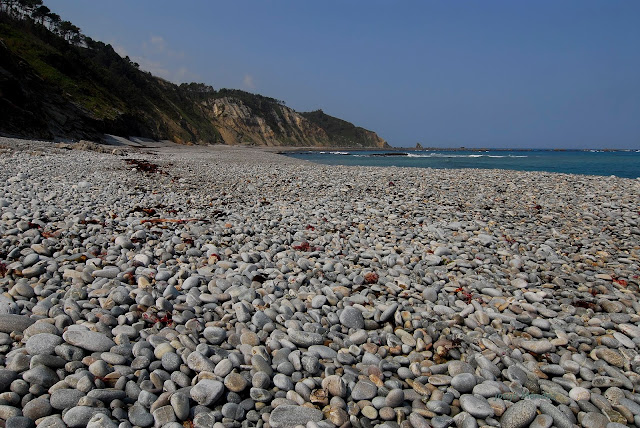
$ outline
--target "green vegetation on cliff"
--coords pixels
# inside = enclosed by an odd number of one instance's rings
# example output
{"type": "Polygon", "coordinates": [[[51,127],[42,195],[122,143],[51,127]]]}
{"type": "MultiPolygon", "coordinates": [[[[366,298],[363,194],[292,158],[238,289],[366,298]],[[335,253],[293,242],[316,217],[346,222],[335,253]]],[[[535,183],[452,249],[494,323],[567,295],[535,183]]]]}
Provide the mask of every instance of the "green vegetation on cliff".
{"type": "Polygon", "coordinates": [[[384,145],[380,146],[379,141],[376,141],[377,135],[363,128],[355,126],[351,123],[341,119],[328,115],[321,110],[309,112],[304,112],[300,114],[313,123],[325,130],[332,138],[336,146],[347,146],[359,141],[358,145],[366,147],[385,147],[384,145]]]}
{"type": "Polygon", "coordinates": [[[40,0],[1,0],[0,6],[0,133],[48,139],[60,138],[64,139],[99,138],[104,133],[172,140],[184,143],[298,145],[382,146],[387,144],[374,133],[358,128],[347,122],[316,112],[300,114],[287,107],[283,101],[234,89],[216,89],[200,83],[176,85],[141,70],[128,58],[121,58],[111,46],[82,35],[79,28],[50,11],[40,0]]]}

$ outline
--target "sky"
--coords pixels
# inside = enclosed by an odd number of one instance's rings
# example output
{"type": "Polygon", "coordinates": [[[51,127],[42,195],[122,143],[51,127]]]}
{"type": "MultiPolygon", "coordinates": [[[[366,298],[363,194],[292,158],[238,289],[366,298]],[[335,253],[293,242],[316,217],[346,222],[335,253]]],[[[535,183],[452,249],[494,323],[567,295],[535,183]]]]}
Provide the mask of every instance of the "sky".
{"type": "Polygon", "coordinates": [[[393,146],[410,147],[419,142],[426,147],[566,148],[640,148],[640,0],[533,0],[444,0],[440,1],[342,0],[303,1],[297,0],[241,0],[225,1],[111,0],[107,1],[45,0],[50,9],[81,28],[83,34],[112,45],[117,52],[139,63],[142,69],[176,83],[198,81],[218,88],[236,88],[280,99],[298,111],[320,110],[376,132],[393,146]]]}

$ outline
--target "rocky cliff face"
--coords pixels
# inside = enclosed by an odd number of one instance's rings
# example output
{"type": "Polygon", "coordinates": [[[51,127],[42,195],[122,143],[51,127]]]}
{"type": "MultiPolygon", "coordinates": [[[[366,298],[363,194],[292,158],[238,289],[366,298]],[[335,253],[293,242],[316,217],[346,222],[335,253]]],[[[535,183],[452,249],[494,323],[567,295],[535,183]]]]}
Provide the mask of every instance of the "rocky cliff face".
{"type": "Polygon", "coordinates": [[[326,144],[329,140],[327,133],[321,128],[313,124],[293,110],[285,106],[275,105],[271,106],[267,112],[267,118],[259,116],[240,100],[230,97],[206,100],[201,103],[203,110],[219,130],[226,144],[279,145],[285,144],[314,146],[326,144]]]}
{"type": "MultiPolygon", "coordinates": [[[[341,121],[354,130],[358,130],[356,138],[349,138],[339,134],[306,117],[309,113],[300,113],[284,105],[275,102],[271,102],[252,108],[239,99],[232,96],[228,96],[221,98],[211,98],[200,102],[203,111],[219,131],[226,144],[242,144],[276,146],[284,145],[318,147],[331,146],[374,147],[381,148],[388,147],[387,143],[373,132],[358,128],[347,122],[341,121]]],[[[322,113],[329,120],[339,120],[322,113]]]]}
{"type": "Polygon", "coordinates": [[[111,46],[86,38],[84,46],[75,46],[35,22],[18,21],[0,12],[0,133],[49,139],[97,139],[103,134],[168,139],[181,143],[208,144],[240,144],[282,146],[313,146],[386,147],[386,143],[374,133],[319,112],[299,113],[275,99],[232,89],[215,90],[210,86],[193,83],[178,86],[138,69],[136,65],[116,54],[111,46]]]}

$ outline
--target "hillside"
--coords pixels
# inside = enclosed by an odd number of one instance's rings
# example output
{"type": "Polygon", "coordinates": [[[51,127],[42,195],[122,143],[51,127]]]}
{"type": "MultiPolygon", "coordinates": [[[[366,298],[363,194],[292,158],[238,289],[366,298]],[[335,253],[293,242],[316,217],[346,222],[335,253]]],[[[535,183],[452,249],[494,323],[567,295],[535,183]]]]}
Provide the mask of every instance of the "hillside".
{"type": "Polygon", "coordinates": [[[216,89],[207,85],[196,83],[177,85],[140,70],[129,58],[121,58],[111,46],[81,35],[78,28],[72,26],[70,31],[63,31],[42,19],[33,18],[35,11],[25,11],[21,14],[2,8],[0,15],[0,134],[49,139],[99,139],[104,133],[111,134],[173,140],[180,143],[312,146],[386,147],[387,143],[374,133],[320,112],[299,113],[275,99],[232,89],[216,89]]]}

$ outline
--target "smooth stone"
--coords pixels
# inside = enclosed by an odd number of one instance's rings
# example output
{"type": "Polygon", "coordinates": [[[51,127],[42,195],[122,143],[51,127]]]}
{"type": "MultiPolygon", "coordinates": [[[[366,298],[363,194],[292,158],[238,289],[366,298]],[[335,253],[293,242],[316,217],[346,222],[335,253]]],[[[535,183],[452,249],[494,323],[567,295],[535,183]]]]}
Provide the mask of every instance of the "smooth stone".
{"type": "MultiPolygon", "coordinates": [[[[408,420],[413,428],[428,428],[432,426],[429,423],[424,417],[419,414],[415,412],[411,412],[408,418],[408,420]]],[[[368,418],[370,419],[374,419],[377,417],[377,413],[373,418],[368,418]]],[[[368,417],[367,415],[364,416],[368,417]]]]}
{"type": "Polygon", "coordinates": [[[177,419],[181,421],[188,419],[190,407],[189,402],[189,397],[183,393],[177,392],[171,395],[170,402],[173,409],[177,419]]]}
{"type": "Polygon", "coordinates": [[[600,357],[604,360],[610,364],[620,368],[623,368],[626,360],[620,353],[614,350],[610,349],[602,349],[600,353],[600,357]]]}
{"type": "Polygon", "coordinates": [[[176,421],[176,416],[172,406],[170,405],[166,405],[155,409],[152,413],[154,420],[154,426],[157,428],[167,427],[171,423],[176,421]]]}
{"type": "Polygon", "coordinates": [[[289,338],[295,345],[300,346],[306,348],[313,345],[322,345],[324,341],[323,337],[318,333],[296,330],[292,329],[288,329],[287,332],[289,338]]]}
{"type": "Polygon", "coordinates": [[[108,414],[108,410],[104,408],[99,408],[84,406],[76,406],[67,411],[63,416],[63,420],[66,425],[71,428],[77,428],[86,427],[89,422],[93,416],[99,413],[103,413],[108,414]]]}
{"type": "MultiPolygon", "coordinates": [[[[24,416],[14,416],[9,418],[5,422],[5,428],[35,428],[36,424],[32,418],[24,416]]],[[[60,422],[61,426],[64,427],[64,424],[61,419],[60,422]]],[[[45,426],[41,424],[40,426],[45,426]]]]}
{"type": "Polygon", "coordinates": [[[339,317],[340,323],[347,328],[360,329],[364,329],[364,318],[361,311],[356,308],[352,306],[346,306],[342,311],[339,317]]]}
{"type": "Polygon", "coordinates": [[[521,343],[521,347],[526,350],[538,354],[542,354],[550,352],[554,347],[552,343],[546,340],[523,340],[521,343]]]}
{"type": "Polygon", "coordinates": [[[584,415],[582,419],[581,424],[584,428],[606,428],[609,421],[607,417],[601,413],[589,412],[584,415]]]}
{"type": "Polygon", "coordinates": [[[233,363],[228,359],[223,359],[215,365],[214,372],[217,376],[224,377],[228,375],[233,369],[233,363]]]}
{"type": "Polygon", "coordinates": [[[9,333],[15,331],[22,332],[34,323],[36,321],[26,316],[14,314],[0,314],[0,332],[9,333]]]}
{"type": "Polygon", "coordinates": [[[535,418],[537,414],[537,407],[533,401],[529,400],[522,400],[517,402],[507,409],[502,416],[500,423],[503,428],[523,428],[528,426],[535,418]]]}
{"type": "Polygon", "coordinates": [[[537,416],[529,426],[529,428],[550,428],[553,424],[553,419],[551,416],[544,414],[539,414],[541,415],[537,415],[537,416]]]}
{"type": "Polygon", "coordinates": [[[239,421],[243,419],[245,415],[245,411],[239,404],[229,402],[224,404],[221,410],[222,416],[230,419],[239,421]]]}
{"type": "Polygon", "coordinates": [[[433,376],[429,376],[428,381],[431,385],[438,386],[449,385],[451,381],[451,377],[447,375],[431,375],[433,376]]]}
{"type": "Polygon", "coordinates": [[[203,372],[214,372],[216,364],[209,358],[197,351],[193,351],[187,358],[187,363],[188,367],[198,373],[203,372]]]}
{"type": "Polygon", "coordinates": [[[223,343],[226,338],[227,332],[223,329],[219,327],[206,327],[202,333],[208,342],[213,345],[219,345],[223,343]]]}
{"type": "Polygon", "coordinates": [[[335,375],[331,375],[322,380],[322,387],[328,391],[330,395],[345,398],[347,395],[347,385],[345,381],[342,377],[335,375]]]}
{"type": "Polygon", "coordinates": [[[98,413],[91,417],[88,424],[86,428],[118,428],[119,425],[108,417],[107,415],[102,413],[98,413]]]}
{"type": "Polygon", "coordinates": [[[50,400],[52,407],[58,410],[62,410],[67,408],[71,408],[77,405],[80,399],[85,396],[85,393],[76,389],[57,389],[51,393],[50,400]]]}
{"type": "Polygon", "coordinates": [[[292,390],[294,388],[294,384],[290,377],[285,375],[281,373],[277,373],[273,378],[273,384],[278,388],[281,390],[286,391],[292,390]]]}
{"type": "Polygon", "coordinates": [[[224,386],[222,382],[209,379],[201,379],[195,386],[191,388],[190,393],[191,398],[199,404],[207,406],[217,401],[222,395],[224,391],[224,386]]]}
{"type": "Polygon", "coordinates": [[[469,392],[473,390],[477,383],[476,378],[473,374],[469,373],[461,373],[454,376],[451,380],[451,386],[456,390],[461,393],[465,393],[469,392]]]}
{"type": "Polygon", "coordinates": [[[371,420],[377,419],[378,416],[378,412],[373,406],[367,405],[362,408],[361,413],[362,415],[371,420]]]}
{"type": "Polygon", "coordinates": [[[569,397],[574,400],[578,401],[582,400],[589,401],[591,395],[589,390],[585,388],[581,387],[573,387],[569,392],[569,397]]]}
{"type": "Polygon", "coordinates": [[[445,402],[440,400],[429,400],[426,405],[427,409],[437,414],[449,414],[451,410],[449,405],[445,402]]]}
{"type": "Polygon", "coordinates": [[[32,384],[36,384],[48,389],[50,387],[57,383],[60,380],[57,373],[51,369],[44,366],[38,365],[31,369],[26,371],[22,374],[22,378],[26,381],[32,384]]]}
{"type": "Polygon", "coordinates": [[[291,405],[280,405],[271,412],[269,419],[269,425],[273,428],[293,428],[299,425],[305,426],[310,422],[318,422],[323,419],[323,415],[322,411],[315,409],[301,406],[291,405]]]}
{"type": "Polygon", "coordinates": [[[447,368],[450,376],[454,377],[460,374],[465,373],[474,374],[475,372],[474,368],[470,364],[466,362],[457,360],[453,360],[448,363],[447,368]]]}
{"type": "Polygon", "coordinates": [[[109,351],[115,344],[115,342],[102,333],[86,330],[79,330],[67,330],[63,335],[64,340],[72,345],[94,352],[102,352],[109,351]]]}
{"type": "Polygon", "coordinates": [[[18,374],[11,370],[1,369],[0,370],[0,391],[8,391],[11,384],[14,380],[18,378],[18,374]]]}
{"type": "Polygon", "coordinates": [[[244,390],[248,385],[247,380],[241,375],[237,373],[229,373],[224,380],[224,385],[231,391],[236,392],[240,392],[244,390]]]}
{"type": "Polygon", "coordinates": [[[405,396],[403,389],[392,389],[385,398],[385,402],[386,406],[393,408],[398,407],[404,402],[405,396]]]}
{"type": "Polygon", "coordinates": [[[108,405],[115,400],[121,400],[125,399],[126,395],[125,391],[113,388],[97,388],[92,390],[87,393],[87,397],[94,398],[99,400],[108,405]]]}
{"type": "Polygon", "coordinates": [[[573,424],[569,418],[561,411],[554,405],[548,402],[544,401],[540,401],[538,405],[541,412],[548,415],[552,417],[555,425],[559,428],[573,428],[573,424]]]}
{"type": "Polygon", "coordinates": [[[351,396],[354,401],[369,400],[376,396],[378,389],[375,384],[370,381],[366,380],[362,380],[357,382],[352,391],[351,396]]]}
{"type": "MultiPolygon", "coordinates": [[[[313,345],[308,348],[309,353],[317,354],[320,358],[327,359],[332,359],[337,358],[337,351],[332,349],[327,346],[321,345],[313,345]]],[[[361,331],[366,333],[365,330],[359,330],[361,331]]],[[[366,342],[366,337],[365,340],[366,342]]]]}
{"type": "Polygon", "coordinates": [[[483,419],[490,416],[494,415],[493,409],[489,403],[484,397],[480,397],[468,394],[464,394],[459,398],[460,404],[463,410],[467,412],[473,416],[477,418],[483,419]]]}
{"type": "Polygon", "coordinates": [[[147,411],[143,406],[137,403],[129,408],[128,415],[130,422],[134,425],[139,426],[144,428],[151,427],[154,423],[154,419],[152,414],[147,411]]]}
{"type": "Polygon", "coordinates": [[[53,409],[48,399],[43,397],[39,397],[30,401],[23,406],[22,411],[24,416],[29,418],[35,421],[36,420],[48,416],[52,413],[53,409]]]}

